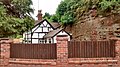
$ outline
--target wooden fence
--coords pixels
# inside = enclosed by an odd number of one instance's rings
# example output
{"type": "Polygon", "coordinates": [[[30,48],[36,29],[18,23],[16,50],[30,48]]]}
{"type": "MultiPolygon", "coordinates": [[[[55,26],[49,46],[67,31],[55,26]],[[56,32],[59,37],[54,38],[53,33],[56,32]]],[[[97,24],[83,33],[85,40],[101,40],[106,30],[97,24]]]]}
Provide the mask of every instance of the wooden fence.
{"type": "Polygon", "coordinates": [[[68,42],[68,57],[71,58],[94,58],[109,57],[115,57],[115,41],[72,41],[68,42]]]}
{"type": "Polygon", "coordinates": [[[0,59],[1,57],[1,53],[2,51],[1,46],[1,42],[0,45],[0,59]]]}
{"type": "MultiPolygon", "coordinates": [[[[69,41],[68,44],[68,58],[95,58],[110,57],[115,57],[115,41],[69,41]]],[[[57,57],[57,50],[56,46],[57,48],[56,44],[11,44],[10,47],[10,57],[13,58],[17,58],[32,59],[56,59],[57,57]]]]}
{"type": "Polygon", "coordinates": [[[56,44],[11,44],[10,47],[10,58],[18,58],[31,59],[56,59],[57,57],[56,52],[57,54],[56,49],[56,44]]]}

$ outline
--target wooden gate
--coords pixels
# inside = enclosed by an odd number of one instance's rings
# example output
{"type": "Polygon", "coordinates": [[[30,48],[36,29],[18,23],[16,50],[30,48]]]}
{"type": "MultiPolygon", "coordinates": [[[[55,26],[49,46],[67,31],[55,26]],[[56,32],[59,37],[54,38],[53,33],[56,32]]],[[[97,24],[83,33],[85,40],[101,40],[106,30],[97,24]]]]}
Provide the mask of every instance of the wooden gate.
{"type": "Polygon", "coordinates": [[[56,44],[11,44],[10,47],[10,58],[18,58],[31,59],[56,59],[57,57],[56,52],[57,54],[56,49],[56,44]]]}
{"type": "Polygon", "coordinates": [[[113,41],[71,41],[69,42],[68,43],[68,57],[71,58],[94,58],[109,57],[115,57],[115,42],[113,41]]]}

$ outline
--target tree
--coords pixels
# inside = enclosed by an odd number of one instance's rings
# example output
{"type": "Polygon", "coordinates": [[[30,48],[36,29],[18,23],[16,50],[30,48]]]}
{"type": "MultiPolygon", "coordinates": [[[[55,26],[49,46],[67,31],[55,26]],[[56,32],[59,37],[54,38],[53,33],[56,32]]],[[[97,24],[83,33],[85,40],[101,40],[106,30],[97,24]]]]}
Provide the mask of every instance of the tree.
{"type": "Polygon", "coordinates": [[[64,14],[67,10],[67,3],[63,1],[58,5],[57,11],[56,9],[56,14],[58,18],[58,21],[61,22],[60,20],[61,20],[62,15],[64,15],[64,14]]]}
{"type": "Polygon", "coordinates": [[[43,17],[43,18],[47,18],[50,19],[51,15],[50,14],[46,12],[44,16],[43,17]]]}
{"type": "Polygon", "coordinates": [[[58,17],[58,22],[59,22],[65,27],[68,25],[72,25],[74,21],[73,17],[74,18],[73,12],[74,13],[71,8],[71,6],[75,3],[71,2],[73,0],[65,0],[63,1],[59,4],[57,9],[56,14],[55,16],[58,17]]]}
{"type": "Polygon", "coordinates": [[[73,17],[75,22],[78,21],[80,21],[82,17],[86,16],[87,15],[88,17],[89,11],[93,8],[91,7],[96,6],[97,12],[98,15],[107,16],[105,15],[112,14],[119,14],[120,12],[120,0],[65,0],[63,1],[59,4],[59,5],[57,9],[56,14],[59,19],[58,19],[61,23],[61,18],[67,13],[68,13],[73,17]]]}
{"type": "Polygon", "coordinates": [[[65,29],[67,25],[72,25],[74,20],[74,19],[71,15],[67,14],[63,15],[61,18],[61,22],[64,28],[65,26],[65,29]]]}
{"type": "Polygon", "coordinates": [[[44,16],[43,17],[43,18],[49,20],[47,21],[52,21],[50,19],[52,15],[50,15],[50,14],[46,12],[44,16]]]}
{"type": "Polygon", "coordinates": [[[58,22],[58,18],[57,15],[53,15],[50,17],[50,21],[53,22],[58,22]]]}
{"type": "Polygon", "coordinates": [[[22,37],[23,32],[27,31],[27,30],[31,29],[31,28],[33,25],[34,20],[33,19],[30,15],[31,12],[33,11],[31,7],[30,9],[31,2],[33,1],[29,0],[30,1],[26,0],[4,0],[0,2],[0,37],[18,37],[16,36],[21,35],[22,37]],[[17,7],[18,6],[20,7],[17,7]]]}
{"type": "Polygon", "coordinates": [[[26,16],[26,15],[30,15],[30,13],[33,13],[33,9],[29,6],[32,5],[32,1],[30,0],[3,0],[1,1],[7,10],[7,13],[11,15],[13,15],[17,17],[22,18],[26,16]]]}

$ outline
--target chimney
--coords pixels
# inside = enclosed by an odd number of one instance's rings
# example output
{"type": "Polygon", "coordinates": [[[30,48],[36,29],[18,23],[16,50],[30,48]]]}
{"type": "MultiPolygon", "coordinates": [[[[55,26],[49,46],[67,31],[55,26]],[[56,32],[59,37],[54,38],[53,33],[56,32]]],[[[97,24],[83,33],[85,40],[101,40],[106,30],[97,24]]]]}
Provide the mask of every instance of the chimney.
{"type": "Polygon", "coordinates": [[[42,10],[38,10],[38,16],[37,14],[38,20],[42,20],[42,12],[41,14],[42,10]]]}

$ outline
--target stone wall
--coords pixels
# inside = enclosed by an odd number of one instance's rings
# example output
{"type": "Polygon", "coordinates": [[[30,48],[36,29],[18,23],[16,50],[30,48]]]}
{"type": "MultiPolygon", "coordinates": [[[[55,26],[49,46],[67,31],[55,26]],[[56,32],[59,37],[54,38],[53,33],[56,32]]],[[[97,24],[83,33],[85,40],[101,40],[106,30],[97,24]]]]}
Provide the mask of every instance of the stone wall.
{"type": "Polygon", "coordinates": [[[9,39],[0,39],[0,44],[1,48],[0,51],[1,49],[0,58],[0,67],[120,67],[120,39],[116,38],[111,39],[113,40],[117,40],[115,46],[116,44],[116,57],[114,58],[68,58],[68,38],[65,36],[58,36],[57,39],[57,59],[49,59],[51,60],[45,59],[22,59],[10,58],[10,43],[11,43],[13,42],[9,39]]]}
{"type": "Polygon", "coordinates": [[[79,21],[78,21],[74,24],[71,26],[67,26],[66,29],[67,32],[71,33],[74,40],[78,40],[82,41],[87,40],[107,40],[112,37],[116,36],[120,36],[120,23],[119,25],[120,20],[119,15],[114,15],[116,16],[112,15],[114,16],[102,17],[95,17],[97,18],[86,16],[88,17],[85,17],[79,21]]]}

